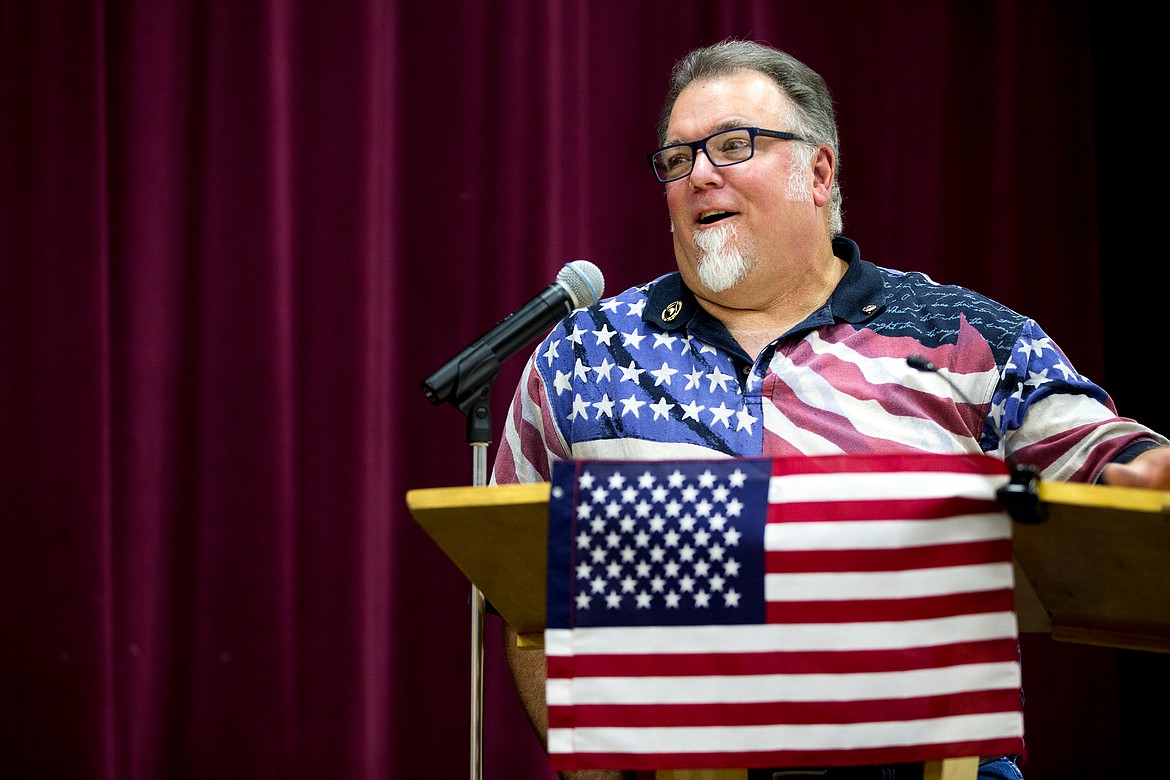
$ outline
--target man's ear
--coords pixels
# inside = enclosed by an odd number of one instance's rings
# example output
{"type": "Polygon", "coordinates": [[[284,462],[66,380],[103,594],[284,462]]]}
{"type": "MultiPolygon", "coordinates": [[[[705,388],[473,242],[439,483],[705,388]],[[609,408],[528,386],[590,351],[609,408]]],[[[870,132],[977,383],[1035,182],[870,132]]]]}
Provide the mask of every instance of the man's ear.
{"type": "Polygon", "coordinates": [[[813,174],[812,191],[814,203],[819,207],[827,206],[829,202],[836,169],[835,155],[829,147],[823,145],[818,148],[813,161],[813,174]]]}

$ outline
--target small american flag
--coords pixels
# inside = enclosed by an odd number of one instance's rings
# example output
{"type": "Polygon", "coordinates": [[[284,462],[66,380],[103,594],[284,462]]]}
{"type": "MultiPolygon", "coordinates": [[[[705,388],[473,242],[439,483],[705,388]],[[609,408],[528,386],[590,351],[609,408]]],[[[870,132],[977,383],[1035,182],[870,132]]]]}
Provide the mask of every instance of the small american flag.
{"type": "Polygon", "coordinates": [[[940,456],[911,454],[729,459],[700,461],[562,461],[554,465],[550,504],[547,623],[549,754],[553,770],[597,768],[654,769],[785,767],[876,764],[1022,752],[1023,727],[1011,556],[1011,523],[994,494],[1007,478],[1003,463],[983,455],[940,456]]]}

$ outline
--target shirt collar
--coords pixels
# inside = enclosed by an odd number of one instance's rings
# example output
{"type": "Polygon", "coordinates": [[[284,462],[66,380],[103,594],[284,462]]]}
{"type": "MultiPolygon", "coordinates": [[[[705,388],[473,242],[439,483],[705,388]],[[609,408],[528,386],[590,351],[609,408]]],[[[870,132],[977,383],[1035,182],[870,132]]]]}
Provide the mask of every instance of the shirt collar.
{"type": "MultiPolygon", "coordinates": [[[[875,265],[861,259],[859,245],[852,240],[841,236],[833,239],[833,253],[848,264],[848,268],[829,299],[829,309],[836,320],[852,323],[859,323],[870,319],[885,308],[884,286],[880,271],[875,265]]],[[[709,316],[698,304],[692,292],[687,288],[678,272],[665,275],[652,283],[642,317],[644,321],[666,331],[683,330],[697,316],[709,316]]]]}
{"type": "Polygon", "coordinates": [[[879,267],[861,259],[859,245],[852,240],[841,236],[833,240],[834,254],[847,262],[848,268],[829,299],[830,309],[835,319],[855,324],[869,320],[884,309],[886,304],[884,283],[879,267]]]}

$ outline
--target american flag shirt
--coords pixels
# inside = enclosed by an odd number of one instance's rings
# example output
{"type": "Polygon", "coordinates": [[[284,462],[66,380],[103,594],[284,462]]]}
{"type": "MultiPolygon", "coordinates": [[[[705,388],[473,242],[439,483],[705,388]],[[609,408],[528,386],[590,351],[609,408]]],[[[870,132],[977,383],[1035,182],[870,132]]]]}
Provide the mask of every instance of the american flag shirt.
{"type": "Polygon", "coordinates": [[[924,274],[893,271],[862,260],[857,243],[842,237],[834,241],[834,252],[848,263],[847,271],[826,304],[751,359],[720,322],[703,311],[676,271],[570,314],[543,339],[529,359],[507,415],[492,475],[492,483],[550,481],[552,462],[568,459],[640,460],[878,453],[1011,454],[1021,463],[1035,466],[1043,480],[1093,481],[1106,463],[1170,440],[1118,414],[1106,391],[1080,374],[1035,321],[966,288],[936,283],[924,274]],[[918,371],[906,362],[916,354],[937,365],[937,372],[918,371]]]}

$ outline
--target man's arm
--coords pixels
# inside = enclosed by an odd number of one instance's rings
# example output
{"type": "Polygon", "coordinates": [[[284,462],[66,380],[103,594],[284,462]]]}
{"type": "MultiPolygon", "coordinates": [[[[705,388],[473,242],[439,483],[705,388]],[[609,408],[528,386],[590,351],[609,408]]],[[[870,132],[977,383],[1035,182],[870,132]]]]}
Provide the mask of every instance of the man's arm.
{"type": "MultiPolygon", "coordinates": [[[[542,649],[517,646],[517,634],[505,623],[504,646],[506,661],[512,675],[514,684],[531,723],[538,734],[543,744],[547,745],[548,722],[545,694],[546,670],[546,657],[542,649]]],[[[615,770],[584,770],[573,772],[560,772],[561,780],[635,780],[636,774],[632,772],[623,772],[615,770]]]]}
{"type": "Polygon", "coordinates": [[[531,647],[518,647],[516,632],[505,622],[504,627],[504,648],[506,661],[512,676],[515,687],[531,723],[541,740],[542,745],[547,746],[547,733],[548,727],[545,694],[546,672],[546,657],[542,649],[531,647]]]}

